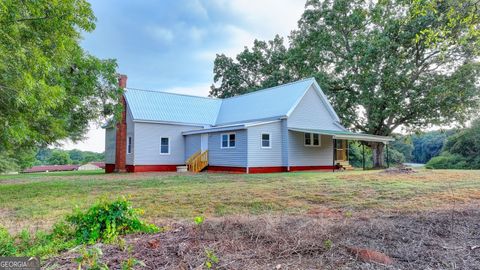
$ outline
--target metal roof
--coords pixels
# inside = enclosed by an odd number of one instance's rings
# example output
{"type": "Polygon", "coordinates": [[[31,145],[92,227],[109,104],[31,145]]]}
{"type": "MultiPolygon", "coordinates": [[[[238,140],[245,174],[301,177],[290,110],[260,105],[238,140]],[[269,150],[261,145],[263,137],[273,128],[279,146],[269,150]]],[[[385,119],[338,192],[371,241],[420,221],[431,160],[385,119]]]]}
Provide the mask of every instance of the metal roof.
{"type": "Polygon", "coordinates": [[[132,114],[134,120],[196,124],[209,125],[223,125],[237,123],[279,118],[285,116],[297,105],[299,101],[312,84],[317,85],[314,78],[312,78],[302,80],[225,99],[219,99],[186,95],[165,92],[127,88],[125,95],[126,100],[132,114]]]}
{"type": "Polygon", "coordinates": [[[127,88],[124,94],[131,113],[134,120],[158,121],[193,124],[214,125],[222,102],[218,99],[178,94],[165,92],[127,88]]]}
{"type": "Polygon", "coordinates": [[[305,93],[308,88],[313,84],[314,80],[313,78],[303,80],[257,91],[246,94],[224,99],[217,119],[216,124],[220,125],[228,123],[240,122],[249,120],[264,119],[286,116],[290,110],[294,107],[305,93]]]}
{"type": "Polygon", "coordinates": [[[354,140],[365,141],[380,142],[387,143],[395,140],[394,138],[385,136],[380,136],[360,133],[356,133],[347,131],[322,130],[318,129],[314,129],[296,128],[293,127],[288,130],[295,131],[305,133],[315,133],[323,135],[327,135],[331,136],[335,139],[354,140]]]}

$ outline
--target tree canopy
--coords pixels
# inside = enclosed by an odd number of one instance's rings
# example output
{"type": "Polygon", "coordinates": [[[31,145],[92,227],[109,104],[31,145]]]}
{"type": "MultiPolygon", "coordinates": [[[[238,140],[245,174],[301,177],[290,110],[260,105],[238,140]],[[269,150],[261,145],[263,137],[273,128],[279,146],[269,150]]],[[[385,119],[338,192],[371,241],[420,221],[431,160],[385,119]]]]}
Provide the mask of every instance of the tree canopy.
{"type": "MultiPolygon", "coordinates": [[[[478,110],[480,97],[479,85],[480,65],[478,61],[480,40],[480,2],[467,0],[384,0],[380,1],[348,0],[309,0],[296,29],[289,38],[289,46],[285,47],[283,40],[278,37],[269,42],[256,41],[251,49],[247,48],[233,59],[221,54],[215,59],[214,80],[210,94],[219,97],[229,97],[261,88],[284,83],[306,77],[315,77],[329,98],[345,126],[353,130],[371,134],[387,136],[400,127],[410,130],[417,130],[434,125],[463,123],[478,110]]],[[[376,166],[383,165],[383,144],[372,144],[376,166]]]]}
{"type": "Polygon", "coordinates": [[[95,27],[95,18],[89,3],[84,0],[51,1],[47,0],[28,0],[24,1],[7,0],[0,2],[0,154],[15,157],[20,151],[31,151],[37,147],[53,144],[59,140],[68,138],[74,141],[82,139],[91,121],[98,121],[114,112],[114,107],[121,91],[116,84],[116,61],[111,59],[101,60],[87,53],[80,46],[81,33],[93,31],[95,27]]]}

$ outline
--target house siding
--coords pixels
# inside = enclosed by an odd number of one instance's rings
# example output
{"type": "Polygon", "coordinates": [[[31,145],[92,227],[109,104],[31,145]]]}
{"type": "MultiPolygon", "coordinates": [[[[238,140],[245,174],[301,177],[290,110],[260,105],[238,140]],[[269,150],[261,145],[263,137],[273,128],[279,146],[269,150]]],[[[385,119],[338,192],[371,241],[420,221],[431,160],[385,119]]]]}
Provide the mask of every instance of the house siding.
{"type": "Polygon", "coordinates": [[[185,136],[185,141],[186,145],[185,150],[185,160],[186,160],[195,153],[201,149],[201,135],[199,134],[195,134],[193,135],[189,135],[185,136]]]}
{"type": "Polygon", "coordinates": [[[126,165],[134,165],[135,163],[135,154],[134,156],[135,150],[135,133],[134,128],[135,128],[131,112],[129,107],[127,105],[127,113],[126,118],[127,128],[126,141],[127,139],[126,146],[126,152],[125,150],[126,156],[126,165]],[[132,137],[132,146],[131,152],[129,155],[128,150],[128,137],[132,137]]]}
{"type": "Polygon", "coordinates": [[[289,141],[289,135],[287,123],[287,119],[282,119],[281,122],[281,130],[282,150],[282,165],[286,167],[290,166],[289,165],[289,153],[288,149],[289,149],[288,145],[289,141]]]}
{"type": "Polygon", "coordinates": [[[266,167],[281,166],[283,165],[282,156],[282,148],[283,144],[282,137],[282,125],[280,121],[271,123],[254,126],[248,128],[248,167],[266,167]],[[262,133],[270,133],[270,148],[262,148],[261,145],[262,141],[261,139],[262,133]]]}
{"type": "Polygon", "coordinates": [[[136,140],[134,141],[135,147],[135,165],[179,165],[185,163],[185,139],[181,132],[197,129],[199,126],[161,124],[136,122],[135,125],[136,140]],[[160,155],[160,137],[170,137],[170,154],[166,155],[160,155]]]}
{"type": "Polygon", "coordinates": [[[333,160],[333,141],[331,136],[321,136],[321,144],[319,147],[305,146],[304,143],[304,133],[300,132],[288,131],[289,141],[288,145],[289,159],[289,166],[332,166],[333,160]]]}
{"type": "Polygon", "coordinates": [[[108,164],[115,164],[116,144],[116,130],[114,126],[106,128],[105,133],[105,163],[108,164]]]}
{"type": "Polygon", "coordinates": [[[303,128],[316,129],[333,130],[337,130],[341,131],[342,129],[335,124],[335,120],[328,110],[322,98],[318,94],[313,85],[306,93],[289,117],[287,123],[288,127],[303,128]]]}
{"type": "Polygon", "coordinates": [[[247,167],[247,130],[238,130],[236,131],[230,131],[236,133],[236,144],[235,148],[221,148],[221,134],[225,133],[227,132],[222,132],[210,133],[208,139],[209,155],[209,166],[218,166],[241,167],[247,167]]]}

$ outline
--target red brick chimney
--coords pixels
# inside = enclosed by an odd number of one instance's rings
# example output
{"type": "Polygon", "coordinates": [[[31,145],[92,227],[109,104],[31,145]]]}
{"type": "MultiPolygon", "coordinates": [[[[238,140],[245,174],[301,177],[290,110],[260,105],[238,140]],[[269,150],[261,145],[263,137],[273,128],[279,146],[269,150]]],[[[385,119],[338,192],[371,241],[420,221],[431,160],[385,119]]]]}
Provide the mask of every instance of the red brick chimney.
{"type": "MultiPolygon", "coordinates": [[[[123,94],[121,98],[121,103],[123,108],[121,118],[116,127],[116,137],[115,170],[117,172],[126,172],[126,135],[127,131],[126,118],[126,102],[123,94]]],[[[127,76],[120,74],[118,79],[119,87],[123,89],[126,88],[127,76]]]]}

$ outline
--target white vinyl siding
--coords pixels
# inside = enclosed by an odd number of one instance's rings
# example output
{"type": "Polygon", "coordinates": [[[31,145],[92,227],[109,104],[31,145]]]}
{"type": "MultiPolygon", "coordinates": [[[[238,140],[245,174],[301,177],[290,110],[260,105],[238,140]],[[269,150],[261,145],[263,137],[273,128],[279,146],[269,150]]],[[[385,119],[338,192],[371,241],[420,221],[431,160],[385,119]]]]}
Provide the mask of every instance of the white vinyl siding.
{"type": "Polygon", "coordinates": [[[282,144],[283,146],[282,133],[282,122],[278,121],[276,122],[253,126],[248,128],[248,167],[268,167],[283,166],[283,159],[282,157],[283,153],[282,144]],[[262,147],[262,134],[269,134],[270,140],[270,147],[268,148],[262,147]]]}
{"type": "Polygon", "coordinates": [[[222,148],[221,139],[221,135],[226,133],[219,132],[217,133],[209,133],[208,141],[209,159],[209,165],[214,166],[247,167],[247,130],[239,130],[235,132],[235,148],[222,148]]]}
{"type": "Polygon", "coordinates": [[[135,122],[134,152],[135,158],[135,165],[179,165],[185,163],[185,139],[181,132],[200,128],[197,126],[177,125],[135,122]],[[168,137],[169,139],[170,155],[160,154],[160,143],[162,137],[168,137]]]}
{"type": "Polygon", "coordinates": [[[134,156],[135,149],[134,145],[135,135],[135,123],[133,122],[133,118],[130,109],[127,104],[127,112],[126,117],[127,129],[126,133],[127,137],[126,162],[127,165],[135,165],[135,154],[134,156]],[[128,140],[129,136],[131,138],[132,142],[130,149],[131,151],[129,155],[128,148],[128,140]]]}
{"type": "Polygon", "coordinates": [[[115,164],[116,144],[116,130],[114,126],[112,127],[106,128],[105,133],[105,163],[108,164],[115,164]]]}
{"type": "Polygon", "coordinates": [[[342,129],[335,124],[335,120],[328,110],[326,105],[313,87],[311,87],[307,92],[288,118],[288,127],[292,127],[310,129],[336,130],[341,131],[342,129]]]}
{"type": "Polygon", "coordinates": [[[185,136],[186,145],[185,150],[185,161],[195,153],[200,150],[201,150],[201,134],[196,134],[192,135],[189,135],[185,136]]]}
{"type": "Polygon", "coordinates": [[[305,147],[304,142],[304,133],[300,132],[288,131],[288,135],[289,139],[288,144],[288,158],[289,166],[331,166],[333,163],[333,141],[331,136],[320,136],[320,146],[314,147],[305,147]]]}

